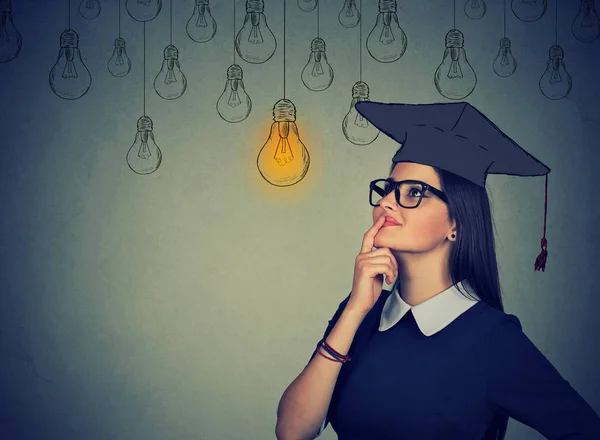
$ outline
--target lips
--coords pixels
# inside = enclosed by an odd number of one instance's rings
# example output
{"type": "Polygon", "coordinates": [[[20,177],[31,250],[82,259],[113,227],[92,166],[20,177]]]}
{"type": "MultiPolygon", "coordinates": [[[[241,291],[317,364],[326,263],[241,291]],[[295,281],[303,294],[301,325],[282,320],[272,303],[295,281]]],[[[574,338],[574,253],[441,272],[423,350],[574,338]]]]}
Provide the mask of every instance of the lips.
{"type": "Polygon", "coordinates": [[[394,219],[394,218],[387,216],[386,215],[384,225],[399,225],[399,222],[394,219]]]}

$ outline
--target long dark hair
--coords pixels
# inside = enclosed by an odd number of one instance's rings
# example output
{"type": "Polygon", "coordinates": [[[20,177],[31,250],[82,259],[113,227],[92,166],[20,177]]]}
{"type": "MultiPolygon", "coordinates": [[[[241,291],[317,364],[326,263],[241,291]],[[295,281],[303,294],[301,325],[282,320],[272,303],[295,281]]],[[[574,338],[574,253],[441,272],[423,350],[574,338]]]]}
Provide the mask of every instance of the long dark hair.
{"type": "MultiPolygon", "coordinates": [[[[451,250],[449,258],[449,266],[452,282],[464,296],[471,297],[467,292],[463,292],[457,283],[465,279],[482,301],[499,310],[504,311],[499,280],[494,234],[494,228],[487,190],[462,177],[448,171],[436,167],[432,167],[440,178],[442,188],[448,199],[449,221],[456,221],[457,239],[451,250]]],[[[489,425],[483,440],[504,440],[508,422],[508,417],[499,414],[489,425]]],[[[392,163],[390,170],[391,175],[396,163],[392,163]]]]}

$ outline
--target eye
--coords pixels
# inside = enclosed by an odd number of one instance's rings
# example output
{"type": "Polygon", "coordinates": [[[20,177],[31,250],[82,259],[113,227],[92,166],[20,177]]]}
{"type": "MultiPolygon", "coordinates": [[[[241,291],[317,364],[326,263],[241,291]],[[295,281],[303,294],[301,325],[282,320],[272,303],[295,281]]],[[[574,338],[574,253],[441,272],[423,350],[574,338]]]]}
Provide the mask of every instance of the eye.
{"type": "Polygon", "coordinates": [[[421,192],[421,188],[418,186],[414,186],[408,189],[408,196],[413,197],[419,197],[421,192]],[[416,191],[416,195],[415,193],[416,191]]]}

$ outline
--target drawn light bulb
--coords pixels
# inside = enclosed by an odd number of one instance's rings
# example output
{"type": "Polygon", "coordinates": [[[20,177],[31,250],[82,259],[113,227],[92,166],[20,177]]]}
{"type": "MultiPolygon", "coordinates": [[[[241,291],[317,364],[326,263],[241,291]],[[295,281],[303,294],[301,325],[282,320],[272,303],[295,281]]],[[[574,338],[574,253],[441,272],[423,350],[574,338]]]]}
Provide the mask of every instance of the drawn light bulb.
{"type": "Polygon", "coordinates": [[[128,164],[131,170],[138,174],[147,175],[157,170],[162,161],[162,153],[157,144],[154,137],[152,120],[148,116],[143,116],[138,119],[137,126],[137,131],[134,142],[128,151],[126,158],[128,164]]]}
{"type": "Polygon", "coordinates": [[[446,36],[446,48],[444,52],[442,63],[438,67],[434,75],[434,79],[435,85],[439,93],[450,99],[462,99],[469,95],[474,90],[477,80],[474,70],[468,62],[466,52],[463,47],[464,43],[464,38],[462,33],[456,29],[451,29],[446,36]]]}
{"type": "Polygon", "coordinates": [[[344,4],[338,16],[338,20],[344,27],[349,28],[355,27],[360,21],[361,15],[357,8],[354,0],[344,0],[344,4]]]}
{"type": "Polygon", "coordinates": [[[373,142],[378,136],[379,130],[360,114],[355,108],[355,103],[362,101],[369,101],[369,88],[367,84],[361,81],[357,81],[352,88],[352,99],[349,110],[342,122],[342,130],[347,140],[356,145],[367,145],[373,142]]]}
{"type": "Polygon", "coordinates": [[[126,41],[120,37],[115,40],[113,53],[110,59],[107,64],[108,69],[111,74],[116,77],[122,77],[126,75],[130,72],[131,68],[131,61],[126,52],[126,41]]]}
{"type": "Polygon", "coordinates": [[[539,82],[539,86],[541,91],[547,98],[555,100],[562,99],[568,95],[572,86],[572,81],[570,76],[566,70],[564,60],[564,52],[561,46],[557,45],[553,45],[549,51],[549,58],[546,69],[539,82]]]}
{"type": "Polygon", "coordinates": [[[99,0],[82,0],[79,6],[79,12],[82,17],[86,19],[94,19],[98,17],[101,11],[101,6],[99,0]]]}
{"type": "Polygon", "coordinates": [[[54,93],[58,96],[65,99],[77,99],[83,96],[90,88],[92,79],[89,71],[83,62],[80,51],[78,47],[79,42],[78,35],[73,29],[67,29],[61,34],[60,41],[61,49],[60,49],[57,61],[50,72],[49,79],[50,85],[54,93]]]}
{"type": "Polygon", "coordinates": [[[13,23],[11,0],[0,0],[0,63],[8,62],[15,58],[20,52],[22,45],[22,39],[20,34],[13,23]]]}
{"type": "Polygon", "coordinates": [[[332,84],[334,77],[334,73],[332,68],[328,62],[325,51],[325,43],[323,39],[317,37],[311,41],[311,51],[308,62],[301,73],[301,78],[305,86],[312,91],[321,91],[326,89],[332,84]]]}
{"type": "Polygon", "coordinates": [[[484,0],[467,0],[464,7],[465,14],[472,19],[478,19],[484,16],[487,8],[486,4],[484,0]]]}
{"type": "Polygon", "coordinates": [[[187,33],[190,38],[195,41],[201,43],[209,41],[216,35],[217,26],[216,22],[210,13],[209,0],[195,0],[195,4],[192,16],[190,18],[187,23],[186,28],[187,33]]]}
{"type": "Polygon", "coordinates": [[[572,32],[575,38],[582,42],[591,42],[597,39],[600,34],[600,20],[596,12],[594,5],[594,0],[581,0],[581,3],[579,11],[571,26],[572,32]]]}
{"type": "Polygon", "coordinates": [[[512,10],[516,17],[521,20],[526,22],[530,22],[535,21],[542,17],[547,7],[547,0],[511,0],[511,6],[512,10]]]}
{"type": "Polygon", "coordinates": [[[502,77],[507,77],[513,74],[517,67],[517,63],[511,52],[511,41],[505,37],[500,40],[500,47],[496,58],[493,63],[493,69],[496,74],[502,77]]]}
{"type": "Polygon", "coordinates": [[[162,0],[126,0],[126,8],[130,16],[135,20],[140,22],[144,22],[152,20],[157,17],[160,12],[162,8],[162,0]]]}
{"type": "Polygon", "coordinates": [[[308,12],[313,10],[317,7],[318,0],[299,0],[297,1],[299,8],[303,11],[308,12]]]}
{"type": "Polygon", "coordinates": [[[246,14],[243,25],[235,39],[235,48],[241,58],[250,63],[256,64],[265,62],[272,57],[276,49],[277,45],[275,37],[267,24],[266,17],[263,12],[264,8],[264,0],[246,0],[246,14]]]}
{"type": "Polygon", "coordinates": [[[307,173],[310,163],[310,157],[307,149],[300,139],[296,122],[296,110],[292,102],[286,99],[281,99],[274,105],[273,112],[274,121],[271,126],[269,138],[260,150],[257,160],[257,166],[263,178],[275,186],[290,186],[302,180],[307,173]]]}
{"type": "Polygon", "coordinates": [[[379,0],[379,13],[377,17],[375,26],[367,37],[366,45],[369,52],[374,59],[380,62],[385,63],[396,61],[404,54],[407,46],[407,39],[405,33],[401,28],[396,13],[396,0],[379,0]]]}
{"type": "Polygon", "coordinates": [[[181,70],[179,61],[178,60],[178,49],[173,45],[168,45],[164,50],[164,59],[162,63],[162,68],[155,78],[154,87],[158,95],[164,99],[171,100],[179,98],[185,92],[187,85],[187,79],[181,70]]]}
{"type": "Polygon", "coordinates": [[[217,110],[222,119],[231,123],[239,122],[247,118],[250,113],[252,106],[251,100],[245,90],[243,82],[243,72],[240,66],[236,64],[232,64],[227,71],[227,79],[224,90],[217,102],[217,110]]]}

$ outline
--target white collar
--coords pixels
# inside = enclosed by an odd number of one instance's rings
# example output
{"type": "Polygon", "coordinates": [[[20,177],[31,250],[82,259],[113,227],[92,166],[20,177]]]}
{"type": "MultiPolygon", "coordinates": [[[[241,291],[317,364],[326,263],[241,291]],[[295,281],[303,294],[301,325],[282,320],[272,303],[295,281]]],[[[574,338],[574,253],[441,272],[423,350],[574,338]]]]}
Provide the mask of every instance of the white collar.
{"type": "Polygon", "coordinates": [[[411,309],[416,322],[422,333],[426,336],[431,336],[444,328],[480,300],[466,280],[466,278],[442,292],[415,306],[411,306],[403,300],[396,287],[398,281],[397,279],[392,288],[392,292],[387,299],[382,310],[379,328],[379,331],[386,331],[392,327],[411,309]],[[456,285],[460,285],[462,292],[466,291],[478,299],[474,300],[464,297],[457,289],[456,285]]]}

